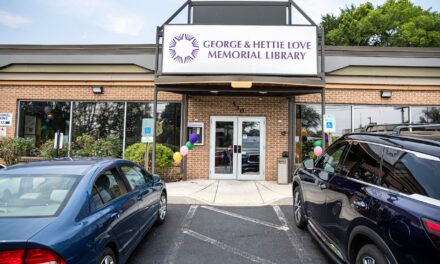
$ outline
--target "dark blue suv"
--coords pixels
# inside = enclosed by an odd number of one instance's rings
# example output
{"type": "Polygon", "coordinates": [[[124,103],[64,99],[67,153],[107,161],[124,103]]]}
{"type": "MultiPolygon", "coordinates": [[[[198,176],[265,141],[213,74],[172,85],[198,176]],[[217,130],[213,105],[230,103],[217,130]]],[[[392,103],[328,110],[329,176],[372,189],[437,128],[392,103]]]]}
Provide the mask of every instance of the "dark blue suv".
{"type": "Polygon", "coordinates": [[[293,207],[295,224],[300,228],[308,228],[310,232],[333,259],[339,263],[374,264],[393,263],[440,263],[440,143],[432,140],[387,135],[367,134],[353,134],[344,136],[329,147],[327,151],[316,160],[305,160],[302,168],[297,169],[293,178],[293,207]]]}

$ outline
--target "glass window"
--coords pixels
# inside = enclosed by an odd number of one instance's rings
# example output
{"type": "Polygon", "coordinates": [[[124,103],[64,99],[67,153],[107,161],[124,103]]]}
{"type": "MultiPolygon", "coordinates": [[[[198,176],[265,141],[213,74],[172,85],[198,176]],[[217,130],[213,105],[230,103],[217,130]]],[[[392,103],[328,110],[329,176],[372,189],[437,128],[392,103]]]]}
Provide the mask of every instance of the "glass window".
{"type": "Polygon", "coordinates": [[[346,147],[348,143],[344,141],[332,146],[319,160],[316,166],[316,167],[324,170],[327,172],[332,173],[339,172],[339,166],[338,166],[343,158],[345,151],[346,147]]]}
{"type": "MultiPolygon", "coordinates": [[[[317,104],[310,104],[306,105],[297,105],[297,114],[296,125],[297,129],[296,134],[296,149],[297,147],[296,162],[299,163],[308,158],[315,158],[313,151],[315,142],[322,139],[321,105],[317,104]]],[[[326,105],[326,113],[335,116],[335,124],[336,132],[331,134],[327,133],[326,137],[326,146],[329,146],[333,142],[346,133],[351,133],[351,105],[326,105]]]]}
{"type": "Polygon", "coordinates": [[[124,174],[126,177],[132,189],[138,189],[140,188],[146,184],[146,179],[142,173],[138,170],[135,169],[138,167],[128,166],[121,166],[121,169],[124,174]]]}
{"type": "MultiPolygon", "coordinates": [[[[158,128],[157,135],[158,133],[157,141],[160,143],[165,144],[174,149],[178,149],[180,142],[181,107],[180,103],[158,103],[158,128]]],[[[126,147],[127,147],[135,143],[141,142],[142,134],[142,118],[152,118],[152,111],[153,107],[152,103],[142,102],[129,102],[127,105],[127,114],[126,137],[126,147]]]]}
{"type": "MultiPolygon", "coordinates": [[[[405,106],[378,106],[358,105],[354,105],[353,108],[353,119],[355,131],[360,132],[364,128],[365,128],[369,125],[377,125],[394,124],[409,123],[409,107],[405,106]]],[[[385,127],[378,131],[370,131],[373,132],[380,132],[391,131],[395,127],[393,126],[389,128],[385,127]]]]}
{"type": "Polygon", "coordinates": [[[68,142],[70,119],[70,102],[40,101],[20,101],[19,106],[19,115],[20,115],[18,127],[18,137],[30,138],[35,142],[35,146],[38,147],[48,140],[53,140],[55,134],[58,130],[64,134],[64,143],[67,144],[68,142]]]}
{"type": "Polygon", "coordinates": [[[74,188],[81,176],[63,175],[2,175],[0,179],[0,217],[43,216],[54,216],[62,207],[69,194],[74,188]]]}
{"type": "Polygon", "coordinates": [[[123,131],[124,107],[124,103],[120,102],[74,102],[73,129],[74,138],[83,134],[91,134],[95,135],[99,138],[107,136],[109,134],[118,134],[122,135],[123,131]]]}
{"type": "Polygon", "coordinates": [[[92,190],[93,195],[95,196],[92,198],[96,201],[97,198],[95,194],[97,192],[101,200],[101,201],[96,204],[97,207],[107,203],[112,200],[128,192],[123,182],[117,173],[116,169],[112,169],[106,171],[99,176],[95,183],[94,190],[92,190]]]}
{"type": "Polygon", "coordinates": [[[440,123],[440,106],[436,107],[431,107],[428,106],[424,107],[411,107],[412,122],[415,123],[440,123]]]}
{"type": "Polygon", "coordinates": [[[436,160],[418,157],[414,154],[387,148],[384,153],[382,169],[383,173],[381,185],[387,188],[408,194],[418,194],[428,196],[436,199],[440,199],[440,191],[438,187],[440,184],[440,177],[438,177],[438,173],[440,170],[440,161],[436,160]]]}
{"type": "Polygon", "coordinates": [[[362,143],[353,141],[350,147],[342,167],[342,173],[347,176],[356,179],[369,183],[374,184],[379,184],[379,178],[381,175],[380,164],[383,151],[383,147],[372,144],[362,143]]]}
{"type": "MultiPolygon", "coordinates": [[[[111,134],[118,134],[122,143],[123,136],[124,118],[124,102],[74,102],[73,109],[72,135],[73,133],[72,141],[75,141],[76,138],[84,134],[92,135],[97,139],[105,137],[111,134]]],[[[119,148],[122,154],[122,144],[119,148]]]]}

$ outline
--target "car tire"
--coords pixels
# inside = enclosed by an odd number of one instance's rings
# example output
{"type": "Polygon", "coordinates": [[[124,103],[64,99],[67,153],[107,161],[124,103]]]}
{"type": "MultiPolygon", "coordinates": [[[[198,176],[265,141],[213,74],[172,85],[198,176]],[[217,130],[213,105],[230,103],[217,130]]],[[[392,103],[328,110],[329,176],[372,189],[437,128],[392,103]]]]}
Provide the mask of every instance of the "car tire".
{"type": "Polygon", "coordinates": [[[356,264],[388,264],[389,262],[385,256],[385,255],[376,245],[372,244],[367,244],[362,247],[359,251],[356,258],[356,264]]]}
{"type": "Polygon", "coordinates": [[[167,213],[167,197],[166,193],[162,192],[159,203],[158,215],[157,216],[156,224],[159,225],[165,222],[166,217],[167,213]]]}
{"type": "Polygon", "coordinates": [[[98,260],[97,264],[117,264],[117,260],[115,255],[112,249],[107,247],[103,251],[100,255],[98,259],[98,260]]]}
{"type": "Polygon", "coordinates": [[[305,214],[303,198],[301,191],[301,188],[298,186],[296,186],[293,192],[293,216],[294,222],[297,227],[301,229],[305,229],[307,226],[307,219],[305,214]]]}

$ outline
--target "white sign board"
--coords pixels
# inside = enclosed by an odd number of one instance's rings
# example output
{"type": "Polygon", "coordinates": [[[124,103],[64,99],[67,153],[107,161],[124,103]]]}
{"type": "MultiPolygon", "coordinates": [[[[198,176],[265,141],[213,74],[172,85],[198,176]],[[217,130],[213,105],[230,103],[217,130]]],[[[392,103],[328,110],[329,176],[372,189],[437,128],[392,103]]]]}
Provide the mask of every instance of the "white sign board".
{"type": "Polygon", "coordinates": [[[59,147],[58,149],[62,149],[63,147],[63,140],[64,136],[63,133],[55,133],[54,140],[54,148],[57,149],[57,141],[58,143],[58,147],[59,147]],[[59,139],[58,137],[59,135],[59,139]]]}
{"type": "Polygon", "coordinates": [[[6,137],[7,135],[7,128],[5,127],[0,127],[0,137],[6,137]]]}
{"type": "Polygon", "coordinates": [[[141,142],[144,143],[152,143],[153,141],[153,137],[151,136],[142,136],[141,138],[141,142]]]}
{"type": "Polygon", "coordinates": [[[0,126],[12,126],[12,114],[10,113],[0,113],[0,126]]]}
{"type": "Polygon", "coordinates": [[[324,132],[335,133],[336,129],[335,115],[329,114],[325,114],[323,118],[324,118],[324,126],[325,124],[324,132]]]}
{"type": "Polygon", "coordinates": [[[315,26],[222,26],[200,25],[166,25],[164,31],[164,44],[162,73],[167,74],[249,74],[274,75],[309,75],[314,76],[318,75],[317,52],[317,31],[315,26]]]}

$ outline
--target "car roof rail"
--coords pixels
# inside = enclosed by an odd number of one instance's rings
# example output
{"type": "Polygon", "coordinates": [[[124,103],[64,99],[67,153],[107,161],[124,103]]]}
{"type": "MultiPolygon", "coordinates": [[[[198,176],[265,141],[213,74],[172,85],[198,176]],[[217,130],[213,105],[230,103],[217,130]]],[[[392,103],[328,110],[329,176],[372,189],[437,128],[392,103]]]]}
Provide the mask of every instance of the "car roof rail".
{"type": "Polygon", "coordinates": [[[401,130],[405,129],[418,128],[433,128],[440,129],[440,124],[411,124],[407,125],[402,125],[395,127],[392,133],[392,135],[396,135],[399,136],[401,132],[401,130]]]}

